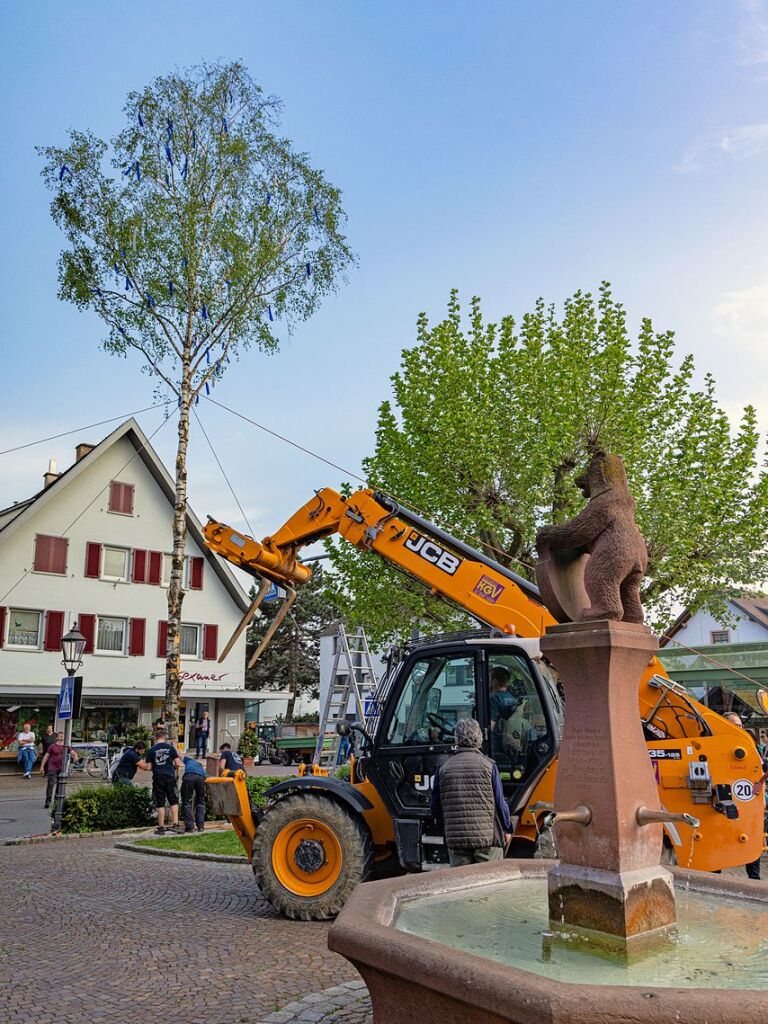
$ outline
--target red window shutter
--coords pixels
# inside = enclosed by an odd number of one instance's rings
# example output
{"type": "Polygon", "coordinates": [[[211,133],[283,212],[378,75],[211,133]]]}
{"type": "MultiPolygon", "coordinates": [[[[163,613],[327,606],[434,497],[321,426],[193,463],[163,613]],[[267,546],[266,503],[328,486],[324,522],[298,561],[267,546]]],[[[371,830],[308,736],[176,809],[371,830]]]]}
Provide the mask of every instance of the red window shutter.
{"type": "Polygon", "coordinates": [[[158,633],[157,656],[165,659],[167,656],[167,620],[162,620],[158,622],[158,633]]]}
{"type": "Polygon", "coordinates": [[[135,549],[133,552],[133,570],[132,577],[134,583],[145,583],[147,572],[147,551],[142,549],[135,549]]]}
{"type": "Polygon", "coordinates": [[[95,626],[95,615],[91,614],[80,614],[78,621],[78,627],[80,632],[86,639],[86,644],[84,650],[84,654],[91,654],[94,650],[95,626]]]}
{"type": "Polygon", "coordinates": [[[111,480],[108,506],[109,511],[129,515],[133,515],[134,503],[134,485],[111,480]]]}
{"type": "Polygon", "coordinates": [[[203,660],[216,660],[218,655],[218,626],[215,624],[207,624],[203,626],[203,660]]]}
{"type": "Polygon", "coordinates": [[[192,557],[190,560],[189,589],[201,590],[203,586],[203,565],[204,559],[201,557],[192,557]]]}
{"type": "Polygon", "coordinates": [[[35,571],[53,573],[64,575],[66,571],[68,539],[47,535],[36,535],[33,567],[35,571]]]}
{"type": "Polygon", "coordinates": [[[50,561],[50,543],[52,538],[46,535],[36,535],[35,540],[34,560],[33,567],[34,571],[39,572],[47,572],[50,561]]]}
{"type": "Polygon", "coordinates": [[[145,652],[145,643],[146,619],[131,618],[130,622],[129,645],[129,655],[136,656],[143,656],[145,652]]]}
{"type": "Polygon", "coordinates": [[[148,551],[148,576],[147,583],[155,585],[159,585],[161,581],[162,563],[162,552],[152,551],[148,551]]]}
{"type": "Polygon", "coordinates": [[[2,648],[4,644],[6,611],[6,606],[0,606],[0,648],[2,648]]]}
{"type": "Polygon", "coordinates": [[[68,539],[60,537],[51,537],[51,557],[50,572],[65,575],[67,566],[67,561],[68,539]]]}
{"type": "Polygon", "coordinates": [[[101,561],[101,545],[93,542],[86,542],[85,578],[99,578],[101,561]]]}
{"type": "Polygon", "coordinates": [[[64,615],[64,611],[47,611],[45,617],[44,645],[43,646],[45,651],[59,651],[61,639],[63,635],[64,615]]]}

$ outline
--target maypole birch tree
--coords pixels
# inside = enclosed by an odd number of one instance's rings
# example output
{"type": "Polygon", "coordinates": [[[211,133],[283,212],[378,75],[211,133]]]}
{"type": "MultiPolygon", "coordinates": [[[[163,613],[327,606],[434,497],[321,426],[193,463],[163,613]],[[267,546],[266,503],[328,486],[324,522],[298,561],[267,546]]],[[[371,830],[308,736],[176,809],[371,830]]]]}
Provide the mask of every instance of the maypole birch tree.
{"type": "Polygon", "coordinates": [[[232,358],[249,347],[271,352],[278,347],[277,327],[308,318],[354,259],[342,231],[345,221],[339,191],[278,133],[280,103],[264,94],[240,63],[198,67],[159,78],[142,91],[129,93],[124,108],[126,126],[109,144],[87,131],[71,131],[68,145],[41,147],[44,181],[53,195],[50,212],[68,242],[59,259],[59,297],[98,315],[107,327],[103,348],[123,358],[133,349],[159,387],[167,385],[179,407],[168,614],[165,711],[175,727],[179,712],[180,625],[184,594],[187,494],[187,456],[191,409],[223,376],[232,358]]]}

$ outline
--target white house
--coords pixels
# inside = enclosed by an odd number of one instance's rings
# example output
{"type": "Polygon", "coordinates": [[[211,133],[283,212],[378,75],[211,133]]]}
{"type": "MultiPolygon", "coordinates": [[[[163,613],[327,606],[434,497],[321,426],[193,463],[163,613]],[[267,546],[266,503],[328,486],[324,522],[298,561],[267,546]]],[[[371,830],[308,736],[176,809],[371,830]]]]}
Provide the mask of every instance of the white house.
{"type": "Polygon", "coordinates": [[[728,599],[728,611],[733,622],[721,623],[708,612],[700,610],[692,614],[686,609],[678,618],[668,633],[668,637],[692,647],[707,645],[757,643],[768,643],[768,597],[760,597],[742,595],[728,599]]]}
{"type": "MultiPolygon", "coordinates": [[[[148,724],[159,715],[164,688],[167,607],[174,483],[136,422],[130,418],[97,445],[78,444],[73,464],[59,475],[51,465],[41,492],[0,512],[0,747],[10,748],[19,724],[31,719],[40,730],[53,718],[62,670],[59,644],[62,635],[75,621],[87,639],[83,668],[83,716],[74,725],[73,738],[84,741],[122,736],[130,724],[148,724]]],[[[247,606],[247,596],[226,564],[204,546],[200,521],[189,511],[182,632],[182,691],[180,743],[193,744],[192,722],[204,710],[210,711],[216,741],[236,740],[243,727],[244,700],[259,696],[244,689],[245,633],[238,640],[222,665],[216,660],[247,606]]]]}

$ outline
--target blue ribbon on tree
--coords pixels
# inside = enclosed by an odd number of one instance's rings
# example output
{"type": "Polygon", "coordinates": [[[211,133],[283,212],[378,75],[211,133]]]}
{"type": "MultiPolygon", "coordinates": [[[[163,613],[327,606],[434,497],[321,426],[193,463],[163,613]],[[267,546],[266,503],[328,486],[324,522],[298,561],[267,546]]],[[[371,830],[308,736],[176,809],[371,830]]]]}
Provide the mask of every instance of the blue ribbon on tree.
{"type": "Polygon", "coordinates": [[[69,179],[71,180],[73,176],[70,168],[66,164],[62,164],[60,168],[59,175],[59,182],[63,181],[65,175],[69,175],[69,179]]]}
{"type": "Polygon", "coordinates": [[[208,381],[205,382],[206,395],[210,395],[210,389],[208,381]]]}
{"type": "Polygon", "coordinates": [[[137,112],[138,122],[139,127],[142,128],[144,127],[144,122],[142,116],[140,108],[137,112]]]}
{"type": "Polygon", "coordinates": [[[185,180],[187,178],[188,170],[188,159],[185,154],[184,162],[182,170],[182,176],[185,180]]]}
{"type": "Polygon", "coordinates": [[[210,347],[207,347],[205,351],[207,365],[210,365],[210,347]]]}
{"type": "Polygon", "coordinates": [[[167,187],[170,187],[170,179],[167,169],[165,172],[165,182],[167,187]]]}
{"type": "Polygon", "coordinates": [[[172,152],[169,143],[165,143],[165,152],[168,160],[172,167],[174,163],[172,152]]]}
{"type": "Polygon", "coordinates": [[[268,315],[270,322],[274,321],[271,304],[268,304],[268,315]]]}
{"type": "Polygon", "coordinates": [[[126,276],[125,281],[125,291],[129,291],[133,289],[133,284],[131,280],[128,276],[126,276]]]}
{"type": "Polygon", "coordinates": [[[174,294],[174,285],[173,281],[169,280],[168,285],[168,289],[170,298],[172,299],[174,294]]]}
{"type": "Polygon", "coordinates": [[[226,282],[228,297],[231,296],[231,287],[232,283],[230,279],[227,279],[226,282]]]}
{"type": "Polygon", "coordinates": [[[309,279],[311,275],[311,266],[309,262],[305,264],[306,276],[309,279]]]}
{"type": "Polygon", "coordinates": [[[156,301],[148,290],[146,293],[146,301],[149,308],[156,306],[156,301]]]}
{"type": "Polygon", "coordinates": [[[269,191],[267,191],[266,194],[266,205],[269,206],[271,201],[271,195],[269,191]]]}
{"type": "Polygon", "coordinates": [[[196,135],[196,131],[193,127],[191,138],[192,149],[196,149],[197,138],[196,135]]]}
{"type": "Polygon", "coordinates": [[[222,127],[224,134],[229,134],[228,122],[226,117],[222,117],[222,127]]]}
{"type": "Polygon", "coordinates": [[[314,216],[315,222],[317,226],[320,226],[320,218],[317,206],[313,206],[314,216]]]}
{"type": "Polygon", "coordinates": [[[188,260],[186,256],[182,256],[181,263],[182,269],[186,269],[188,265],[188,260]]]}
{"type": "Polygon", "coordinates": [[[172,121],[168,120],[167,123],[167,143],[170,143],[173,135],[173,126],[172,121]]]}
{"type": "Polygon", "coordinates": [[[196,405],[199,404],[200,397],[198,393],[195,397],[195,403],[196,405]]]}
{"type": "Polygon", "coordinates": [[[203,303],[202,306],[201,313],[203,321],[208,319],[208,313],[207,308],[205,303],[203,303]]]}

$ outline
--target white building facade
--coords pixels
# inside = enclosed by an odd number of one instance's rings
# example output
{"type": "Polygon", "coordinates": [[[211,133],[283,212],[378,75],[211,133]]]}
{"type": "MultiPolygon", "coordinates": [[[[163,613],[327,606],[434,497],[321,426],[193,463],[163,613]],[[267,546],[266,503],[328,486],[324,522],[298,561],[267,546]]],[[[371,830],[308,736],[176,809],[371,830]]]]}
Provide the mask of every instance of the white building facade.
{"type": "MultiPolygon", "coordinates": [[[[84,742],[122,738],[133,724],[150,725],[160,712],[164,692],[167,606],[174,492],[173,482],[136,422],[130,419],[97,445],[78,445],[75,462],[62,474],[47,473],[45,488],[32,498],[0,511],[0,749],[14,750],[19,724],[31,720],[39,733],[54,719],[56,697],[62,675],[60,638],[76,621],[87,640],[83,668],[83,714],[74,724],[73,738],[84,742]]],[[[213,720],[213,740],[236,742],[244,725],[244,701],[253,695],[244,688],[245,634],[241,635],[222,665],[216,660],[249,603],[229,567],[204,546],[200,522],[189,511],[185,570],[182,636],[182,698],[179,743],[194,746],[194,720],[206,709],[213,720]]]]}

